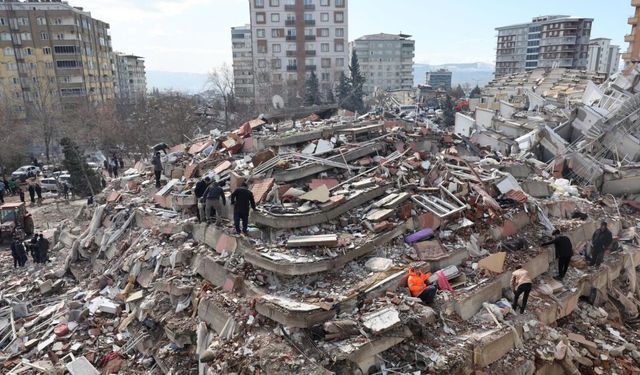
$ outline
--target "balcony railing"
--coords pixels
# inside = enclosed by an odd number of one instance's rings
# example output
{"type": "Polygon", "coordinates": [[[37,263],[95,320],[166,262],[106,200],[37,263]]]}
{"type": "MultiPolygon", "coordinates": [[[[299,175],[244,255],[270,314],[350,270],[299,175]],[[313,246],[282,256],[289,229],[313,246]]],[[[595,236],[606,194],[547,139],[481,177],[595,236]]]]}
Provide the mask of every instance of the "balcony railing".
{"type": "Polygon", "coordinates": [[[315,71],[316,69],[316,65],[305,65],[305,70],[308,71],[315,71]]]}
{"type": "Polygon", "coordinates": [[[304,20],[304,25],[307,26],[315,26],[316,23],[315,20],[304,20]]]}
{"type": "Polygon", "coordinates": [[[629,17],[628,20],[628,24],[630,25],[634,25],[638,24],[638,17],[636,16],[632,17],[629,17]]]}
{"type": "Polygon", "coordinates": [[[285,20],[285,26],[295,26],[296,20],[294,19],[289,19],[285,20]]]}
{"type": "Polygon", "coordinates": [[[315,5],[313,4],[305,4],[304,6],[304,10],[309,11],[314,11],[315,9],[315,5]]]}
{"type": "Polygon", "coordinates": [[[305,50],[305,56],[310,57],[316,56],[316,51],[314,50],[305,50]]]}
{"type": "Polygon", "coordinates": [[[291,4],[285,4],[285,11],[295,11],[295,5],[291,4]]]}
{"type": "Polygon", "coordinates": [[[286,51],[286,56],[289,57],[295,57],[297,52],[295,51],[288,51],[290,50],[286,51]]]}
{"type": "Polygon", "coordinates": [[[640,7],[640,0],[632,0],[631,3],[631,5],[636,7],[640,7]]]}
{"type": "Polygon", "coordinates": [[[633,42],[635,38],[635,35],[633,34],[627,34],[629,35],[625,35],[624,40],[626,42],[633,42]]]}
{"type": "Polygon", "coordinates": [[[289,71],[297,71],[297,65],[287,65],[286,70],[289,71]]]}
{"type": "Polygon", "coordinates": [[[294,35],[287,35],[286,38],[287,41],[294,41],[296,40],[296,36],[294,35]]]}
{"type": "Polygon", "coordinates": [[[314,41],[316,40],[316,36],[314,35],[305,35],[305,41],[314,41]]]}

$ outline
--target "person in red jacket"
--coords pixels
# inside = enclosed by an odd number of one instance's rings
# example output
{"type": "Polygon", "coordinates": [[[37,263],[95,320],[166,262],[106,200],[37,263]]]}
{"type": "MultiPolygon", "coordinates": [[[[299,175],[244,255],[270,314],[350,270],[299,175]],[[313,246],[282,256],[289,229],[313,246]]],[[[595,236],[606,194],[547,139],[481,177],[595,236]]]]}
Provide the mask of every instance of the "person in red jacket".
{"type": "Polygon", "coordinates": [[[435,298],[437,290],[437,287],[433,285],[428,285],[428,280],[432,273],[427,273],[423,274],[421,271],[417,270],[412,267],[409,270],[407,283],[412,296],[420,298],[425,304],[429,304],[433,302],[435,298]]]}

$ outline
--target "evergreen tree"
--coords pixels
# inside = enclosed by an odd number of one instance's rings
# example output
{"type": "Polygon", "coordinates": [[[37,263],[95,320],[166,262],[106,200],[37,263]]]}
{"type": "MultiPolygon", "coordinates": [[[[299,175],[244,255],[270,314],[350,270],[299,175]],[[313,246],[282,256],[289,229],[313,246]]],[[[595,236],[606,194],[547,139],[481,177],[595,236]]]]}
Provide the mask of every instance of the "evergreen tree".
{"type": "Polygon", "coordinates": [[[445,126],[454,126],[455,124],[455,116],[454,103],[450,95],[447,95],[444,102],[443,107],[442,105],[443,115],[444,119],[443,120],[445,126]]]}
{"type": "Polygon", "coordinates": [[[327,90],[326,91],[324,97],[324,102],[327,104],[334,104],[335,102],[335,97],[332,89],[330,88],[327,90]]]}
{"type": "Polygon", "coordinates": [[[316,75],[313,70],[306,81],[305,85],[306,89],[305,94],[305,105],[309,106],[313,105],[317,105],[321,104],[319,88],[319,83],[316,75]]]}
{"type": "Polygon", "coordinates": [[[65,137],[59,142],[63,149],[64,157],[63,165],[70,175],[70,181],[71,187],[76,195],[83,197],[94,195],[101,190],[101,182],[99,177],[94,170],[90,169],[82,155],[82,153],[76,143],[69,138],[65,137]]]}
{"type": "Polygon", "coordinates": [[[354,50],[351,57],[351,63],[349,67],[350,72],[351,90],[352,96],[350,102],[351,108],[347,108],[354,112],[364,113],[365,109],[363,99],[364,96],[363,87],[365,80],[361,72],[357,55],[354,50]]]}
{"type": "Polygon", "coordinates": [[[351,89],[351,85],[349,80],[343,72],[341,74],[336,94],[338,100],[338,104],[340,108],[346,108],[349,106],[349,102],[351,89]]]}
{"type": "Polygon", "coordinates": [[[455,99],[459,99],[465,97],[465,93],[461,85],[458,85],[457,87],[449,92],[449,95],[453,97],[455,99]]]}
{"type": "Polygon", "coordinates": [[[481,90],[477,84],[471,91],[469,96],[472,98],[479,97],[481,94],[481,90]]]}

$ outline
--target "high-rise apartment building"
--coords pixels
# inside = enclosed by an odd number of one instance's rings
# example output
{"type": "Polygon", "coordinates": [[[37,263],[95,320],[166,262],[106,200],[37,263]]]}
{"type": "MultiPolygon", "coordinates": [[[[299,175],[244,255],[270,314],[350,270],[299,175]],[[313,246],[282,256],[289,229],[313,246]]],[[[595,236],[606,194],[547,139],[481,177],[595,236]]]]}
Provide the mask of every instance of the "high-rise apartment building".
{"type": "Polygon", "coordinates": [[[359,60],[361,72],[365,80],[363,89],[365,94],[370,94],[377,88],[382,90],[409,89],[413,88],[413,61],[415,50],[415,41],[410,39],[411,35],[399,34],[391,34],[379,33],[360,37],[350,44],[351,53],[356,53],[359,60]]]}
{"type": "Polygon", "coordinates": [[[610,75],[615,73],[619,70],[620,54],[620,47],[616,45],[611,45],[611,39],[605,38],[595,38],[590,41],[587,68],[588,71],[610,75]]]}
{"type": "Polygon", "coordinates": [[[143,58],[138,56],[119,53],[115,53],[114,58],[116,66],[116,74],[117,80],[116,93],[117,97],[123,100],[134,103],[144,99],[146,92],[146,85],[145,62],[143,58]]]}
{"type": "Polygon", "coordinates": [[[452,72],[446,69],[437,69],[439,70],[431,71],[426,73],[426,83],[434,89],[438,89],[438,88],[446,90],[450,90],[452,83],[452,72]]]}
{"type": "Polygon", "coordinates": [[[624,41],[629,43],[628,50],[622,54],[622,57],[626,63],[635,62],[640,61],[640,0],[631,0],[631,4],[634,8],[634,15],[628,18],[628,24],[631,25],[631,33],[625,36],[624,41]]]}
{"type": "Polygon", "coordinates": [[[249,24],[244,26],[236,27],[231,28],[232,49],[233,57],[233,63],[232,67],[234,80],[235,94],[241,103],[248,105],[252,104],[254,100],[254,81],[253,60],[252,47],[251,28],[249,24]]]}
{"type": "Polygon", "coordinates": [[[559,15],[533,17],[532,22],[496,28],[498,32],[496,56],[496,76],[521,72],[541,67],[558,67],[578,69],[585,69],[587,65],[590,36],[593,19],[572,17],[559,15]]]}
{"type": "Polygon", "coordinates": [[[322,94],[333,88],[348,65],[348,8],[347,0],[250,0],[250,7],[252,51],[254,75],[254,91],[257,104],[271,103],[271,98],[275,95],[281,95],[287,103],[298,101],[304,96],[304,83],[309,74],[314,71],[319,81],[322,94]]]}
{"type": "Polygon", "coordinates": [[[26,117],[35,102],[42,101],[45,96],[51,105],[59,105],[63,108],[73,107],[81,101],[92,103],[103,102],[114,98],[114,71],[112,61],[112,50],[108,24],[93,18],[89,12],[60,1],[53,0],[40,2],[33,0],[24,2],[0,2],[0,95],[6,104],[14,111],[16,117],[26,117]]]}

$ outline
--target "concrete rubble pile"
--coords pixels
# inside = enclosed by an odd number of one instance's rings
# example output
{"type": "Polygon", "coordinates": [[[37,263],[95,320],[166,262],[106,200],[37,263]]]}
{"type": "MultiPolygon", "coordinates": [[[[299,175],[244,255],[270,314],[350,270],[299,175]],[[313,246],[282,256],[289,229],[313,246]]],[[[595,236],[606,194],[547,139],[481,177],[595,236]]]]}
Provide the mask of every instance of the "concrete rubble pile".
{"type": "MultiPolygon", "coordinates": [[[[6,285],[0,294],[0,357],[6,372],[31,371],[78,374],[101,373],[241,374],[272,373],[466,373],[484,369],[490,373],[593,368],[604,373],[639,371],[636,266],[640,260],[636,230],[639,226],[634,206],[620,206],[617,199],[557,174],[555,163],[538,159],[532,147],[509,156],[460,135],[444,131],[429,123],[406,121],[387,114],[338,115],[325,119],[313,114],[298,121],[271,122],[259,117],[226,134],[218,131],[171,148],[163,158],[163,188],[154,188],[151,165],[140,162],[112,181],[93,206],[81,208],[74,219],[61,221],[50,235],[55,245],[53,266],[38,269],[29,280],[10,270],[2,271],[6,285]],[[226,205],[223,226],[197,222],[193,186],[203,176],[225,182],[226,195],[246,181],[258,204],[246,236],[236,235],[232,225],[233,207],[226,205]],[[583,256],[576,255],[563,283],[553,280],[555,250],[538,245],[557,227],[569,236],[577,252],[585,247],[600,220],[607,220],[620,245],[599,270],[587,269],[583,256]],[[526,314],[514,314],[509,304],[511,271],[521,263],[535,279],[526,314]],[[430,280],[452,287],[440,290],[431,307],[411,296],[406,285],[408,266],[433,273],[430,280]]],[[[569,116],[554,104],[553,117],[569,116]]],[[[566,94],[556,85],[555,104],[566,94]]]]}

